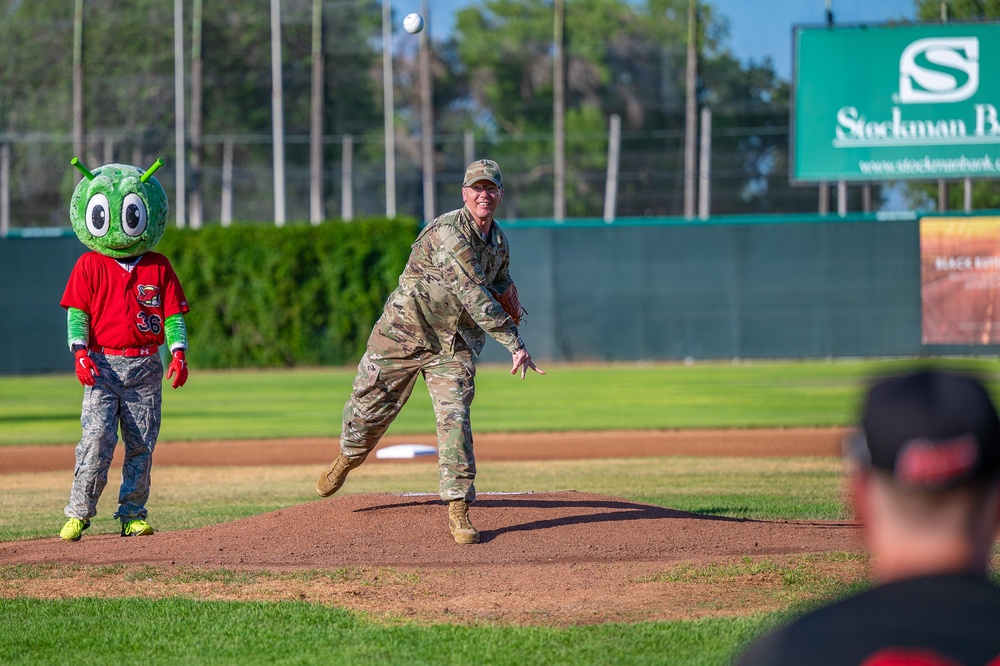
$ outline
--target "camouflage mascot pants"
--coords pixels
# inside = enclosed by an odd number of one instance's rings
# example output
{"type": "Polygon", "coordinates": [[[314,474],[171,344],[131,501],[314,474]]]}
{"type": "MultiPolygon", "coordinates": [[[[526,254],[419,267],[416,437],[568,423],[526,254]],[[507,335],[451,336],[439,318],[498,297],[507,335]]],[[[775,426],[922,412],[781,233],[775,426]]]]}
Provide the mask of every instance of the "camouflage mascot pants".
{"type": "Polygon", "coordinates": [[[375,334],[370,338],[368,349],[360,362],[351,397],[345,406],[340,444],[343,454],[350,459],[366,456],[376,446],[411,394],[418,375],[423,375],[433,403],[438,440],[439,492],[443,500],[465,499],[470,502],[475,499],[474,481],[476,473],[470,417],[470,410],[475,392],[475,364],[473,352],[461,341],[454,355],[444,356],[428,352],[402,357],[393,354],[394,343],[375,334]]]}
{"type": "Polygon", "coordinates": [[[93,386],[85,387],[81,419],[83,437],[77,446],[74,477],[69,502],[64,511],[67,517],[88,520],[97,514],[97,503],[106,485],[120,427],[124,450],[122,481],[115,517],[123,521],[146,518],[147,512],[145,505],[149,495],[152,455],[158,436],[161,420],[163,366],[159,355],[143,357],[108,356],[98,353],[90,354],[100,373],[93,386]]]}

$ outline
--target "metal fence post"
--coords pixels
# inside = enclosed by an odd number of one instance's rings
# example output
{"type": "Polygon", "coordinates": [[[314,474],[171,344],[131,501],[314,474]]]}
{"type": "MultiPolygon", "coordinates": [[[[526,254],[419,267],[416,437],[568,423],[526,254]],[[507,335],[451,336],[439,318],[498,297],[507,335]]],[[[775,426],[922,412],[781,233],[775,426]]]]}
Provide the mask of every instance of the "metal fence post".
{"type": "Polygon", "coordinates": [[[221,210],[220,215],[220,224],[224,227],[230,226],[232,219],[233,168],[233,144],[231,140],[226,140],[223,145],[222,180],[221,210]]]}
{"type": "Polygon", "coordinates": [[[701,132],[700,140],[699,179],[698,212],[700,219],[705,220],[710,216],[711,154],[711,145],[712,111],[707,107],[703,107],[700,112],[701,132]]]}
{"type": "Polygon", "coordinates": [[[8,235],[10,228],[10,143],[3,143],[0,147],[0,238],[4,238],[8,235]]]}
{"type": "Polygon", "coordinates": [[[342,155],[342,187],[341,218],[346,221],[353,220],[353,137],[350,133],[343,136],[342,155]]]}
{"type": "Polygon", "coordinates": [[[616,209],[620,156],[621,120],[620,114],[611,114],[610,123],[608,145],[607,172],[606,190],[604,206],[604,222],[611,223],[614,219],[616,209]]]}

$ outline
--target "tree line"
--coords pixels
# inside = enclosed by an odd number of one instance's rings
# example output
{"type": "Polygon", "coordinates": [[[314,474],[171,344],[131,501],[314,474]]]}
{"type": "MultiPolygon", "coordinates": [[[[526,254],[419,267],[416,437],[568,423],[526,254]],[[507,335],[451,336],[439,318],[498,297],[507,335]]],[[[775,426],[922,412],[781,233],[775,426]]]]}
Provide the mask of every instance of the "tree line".
{"type": "MultiPolygon", "coordinates": [[[[682,207],[684,104],[688,0],[569,0],[565,1],[566,211],[568,217],[598,217],[603,207],[609,119],[618,114],[622,127],[618,216],[679,215],[682,207]]],[[[553,4],[551,0],[485,0],[457,11],[451,35],[436,35],[433,2],[429,17],[434,149],[438,213],[458,206],[457,185],[471,136],[475,158],[487,155],[501,163],[508,181],[507,212],[518,217],[549,217],[552,211],[553,165],[553,4]]],[[[0,133],[11,148],[13,216],[41,226],[65,226],[65,206],[77,178],[67,166],[73,101],[74,29],[73,3],[62,0],[7,0],[0,9],[0,133]]],[[[174,164],[174,3],[157,0],[82,0],[83,125],[87,163],[100,164],[105,156],[140,165],[161,156],[174,164]]],[[[206,220],[217,218],[224,148],[233,152],[240,220],[266,220],[270,217],[271,131],[270,16],[265,2],[241,0],[200,0],[200,44],[192,44],[194,0],[184,0],[186,85],[190,85],[193,47],[200,48],[203,100],[199,119],[204,138],[204,168],[192,185],[206,193],[206,220]]],[[[788,185],[789,82],[780,79],[771,61],[743,62],[729,49],[729,21],[709,2],[697,3],[698,102],[713,111],[712,210],[713,214],[815,211],[816,190],[788,185]]],[[[351,137],[352,187],[358,214],[384,213],[381,5],[369,0],[325,0],[321,3],[323,78],[323,192],[328,217],[337,217],[342,198],[345,137],[351,137]]],[[[282,0],[282,67],[286,154],[292,219],[307,219],[312,68],[313,0],[282,0]]],[[[392,42],[401,213],[420,216],[420,93],[416,37],[396,29],[392,42]]],[[[952,16],[993,18],[998,12],[993,3],[951,0],[952,16]]],[[[918,0],[918,18],[929,21],[940,0],[918,0]]]]}

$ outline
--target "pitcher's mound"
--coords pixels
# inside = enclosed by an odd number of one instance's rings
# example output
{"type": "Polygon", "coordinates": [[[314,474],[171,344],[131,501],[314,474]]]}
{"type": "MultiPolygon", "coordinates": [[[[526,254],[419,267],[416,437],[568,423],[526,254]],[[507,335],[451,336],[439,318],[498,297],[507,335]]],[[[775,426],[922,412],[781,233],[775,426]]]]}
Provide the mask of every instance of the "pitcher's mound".
{"type": "Polygon", "coordinates": [[[342,495],[219,525],[125,539],[115,535],[85,535],[79,543],[64,542],[57,538],[0,544],[0,563],[54,562],[90,564],[138,563],[153,565],[273,568],[331,568],[360,565],[369,566],[449,567],[462,564],[497,565],[622,562],[627,561],[668,562],[754,555],[861,550],[856,527],[848,522],[746,520],[698,515],[606,496],[571,491],[550,493],[482,494],[470,509],[470,518],[482,536],[479,545],[456,545],[448,531],[446,504],[434,495],[366,494],[342,495]]]}

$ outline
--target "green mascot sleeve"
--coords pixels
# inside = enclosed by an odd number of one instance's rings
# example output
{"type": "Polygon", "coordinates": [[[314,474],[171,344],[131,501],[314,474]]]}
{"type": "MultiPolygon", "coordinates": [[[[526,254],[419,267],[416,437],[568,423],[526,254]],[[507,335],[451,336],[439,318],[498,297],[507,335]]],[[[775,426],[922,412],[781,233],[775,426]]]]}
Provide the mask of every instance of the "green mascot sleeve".
{"type": "Polygon", "coordinates": [[[172,352],[178,349],[186,350],[188,346],[187,334],[185,321],[183,315],[178,313],[170,316],[165,319],[165,332],[168,349],[172,352]]]}
{"type": "Polygon", "coordinates": [[[90,319],[88,314],[82,310],[70,306],[67,310],[67,320],[68,342],[71,351],[76,347],[81,347],[85,348],[89,346],[89,339],[90,319]]]}

